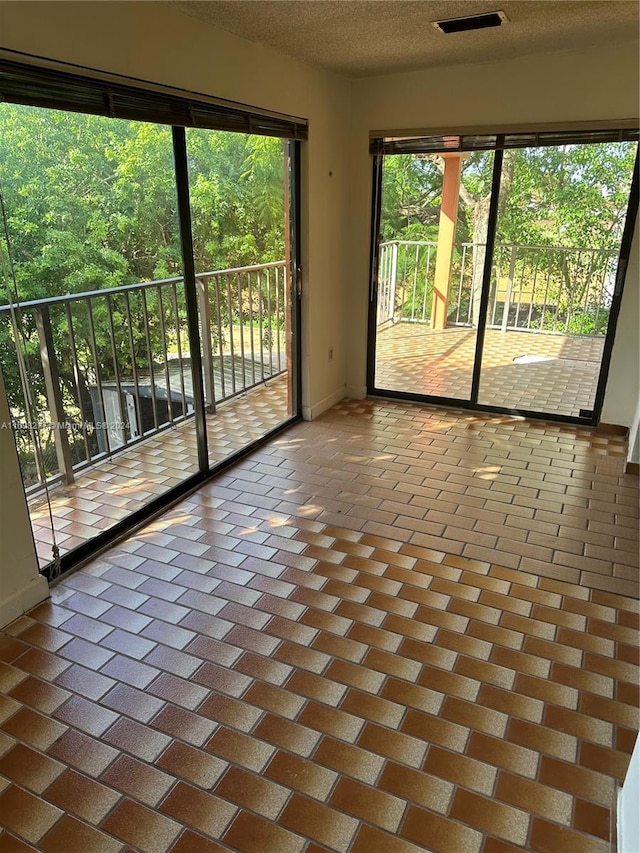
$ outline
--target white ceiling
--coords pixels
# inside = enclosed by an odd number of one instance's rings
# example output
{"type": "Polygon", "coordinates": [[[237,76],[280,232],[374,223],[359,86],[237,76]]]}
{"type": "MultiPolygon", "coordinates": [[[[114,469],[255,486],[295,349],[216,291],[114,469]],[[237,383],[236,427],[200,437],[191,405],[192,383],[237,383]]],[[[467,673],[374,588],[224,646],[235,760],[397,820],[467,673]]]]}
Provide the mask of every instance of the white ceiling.
{"type": "Polygon", "coordinates": [[[455,64],[479,62],[528,54],[582,48],[604,43],[612,44],[638,38],[640,4],[633,0],[496,0],[329,0],[187,0],[170,2],[173,9],[215,25],[251,41],[271,47],[303,61],[343,75],[360,77],[455,64]],[[510,21],[498,28],[445,35],[430,25],[433,20],[504,10],[510,21]]]}

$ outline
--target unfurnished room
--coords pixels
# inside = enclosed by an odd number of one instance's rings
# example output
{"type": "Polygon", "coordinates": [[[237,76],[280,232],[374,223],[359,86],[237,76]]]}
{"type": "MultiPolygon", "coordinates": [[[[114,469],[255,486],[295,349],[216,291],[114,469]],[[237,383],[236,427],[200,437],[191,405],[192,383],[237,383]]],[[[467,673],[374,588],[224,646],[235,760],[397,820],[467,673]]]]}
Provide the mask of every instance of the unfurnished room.
{"type": "Polygon", "coordinates": [[[206,0],[202,2],[36,2],[0,2],[0,853],[510,853],[640,853],[639,646],[640,295],[639,204],[640,6],[626,0],[206,0]]]}

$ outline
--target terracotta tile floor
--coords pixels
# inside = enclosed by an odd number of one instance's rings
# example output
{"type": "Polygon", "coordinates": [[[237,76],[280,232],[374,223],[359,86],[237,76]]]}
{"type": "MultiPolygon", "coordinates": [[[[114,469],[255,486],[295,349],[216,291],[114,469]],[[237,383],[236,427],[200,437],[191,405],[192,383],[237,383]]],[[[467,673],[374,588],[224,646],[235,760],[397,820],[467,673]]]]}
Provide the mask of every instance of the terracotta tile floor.
{"type": "MultiPolygon", "coordinates": [[[[531,333],[488,329],[486,333],[479,399],[481,404],[546,413],[555,413],[578,417],[581,409],[593,409],[605,338],[531,333]],[[513,360],[523,356],[546,359],[538,362],[518,363],[513,360]]],[[[466,328],[450,328],[433,332],[421,324],[399,323],[378,333],[376,360],[376,387],[381,388],[468,400],[470,396],[477,331],[466,328]]]]}
{"type": "MultiPolygon", "coordinates": [[[[142,508],[152,499],[181,483],[185,478],[198,470],[194,421],[189,419],[78,473],[75,484],[55,487],[50,493],[56,538],[61,553],[65,553],[135,511],[142,508]]],[[[209,457],[212,462],[219,462],[282,423],[287,417],[287,376],[280,376],[218,406],[216,414],[208,417],[207,426],[209,457]]],[[[52,560],[51,521],[44,494],[39,493],[29,500],[29,511],[40,565],[44,566],[52,560]]]]}
{"type": "Polygon", "coordinates": [[[638,479],[624,474],[624,441],[578,428],[370,400],[342,402],[315,422],[297,424],[122,544],[52,588],[52,598],[0,633],[0,810],[4,824],[0,851],[194,853],[229,850],[259,853],[335,851],[354,853],[504,853],[515,850],[567,853],[609,853],[610,812],[618,782],[624,777],[638,728],[638,479]]]}

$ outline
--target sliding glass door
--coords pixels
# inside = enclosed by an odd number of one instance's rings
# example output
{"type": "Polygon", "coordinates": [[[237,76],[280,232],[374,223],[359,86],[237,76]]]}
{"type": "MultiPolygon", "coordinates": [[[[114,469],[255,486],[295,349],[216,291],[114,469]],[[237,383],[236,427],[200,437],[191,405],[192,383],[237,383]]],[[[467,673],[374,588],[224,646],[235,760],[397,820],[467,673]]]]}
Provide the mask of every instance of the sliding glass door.
{"type": "Polygon", "coordinates": [[[384,158],[382,174],[382,199],[378,256],[378,289],[375,360],[376,387],[457,400],[470,400],[476,344],[493,162],[493,152],[454,153],[393,155],[384,158]]]}
{"type": "Polygon", "coordinates": [[[632,185],[637,151],[637,131],[381,140],[375,144],[375,189],[368,392],[595,423],[615,327],[635,210],[632,185]]]}
{"type": "Polygon", "coordinates": [[[282,139],[186,128],[186,138],[193,245],[203,358],[204,399],[207,417],[208,453],[213,464],[286,421],[293,414],[291,346],[287,347],[293,325],[290,287],[291,241],[288,224],[290,148],[282,139]]]}
{"type": "Polygon", "coordinates": [[[478,402],[485,405],[574,417],[592,418],[609,323],[637,144],[630,141],[593,144],[530,147],[504,151],[489,304],[482,358],[478,402]]]}
{"type": "Polygon", "coordinates": [[[3,207],[6,213],[2,246],[6,272],[0,318],[3,369],[38,555],[42,565],[96,537],[198,470],[189,368],[189,346],[174,172],[171,127],[11,104],[0,105],[3,207]]]}
{"type": "MultiPolygon", "coordinates": [[[[273,117],[230,121],[223,108],[202,106],[201,121],[215,125],[256,126],[252,134],[151,122],[144,111],[161,112],[153,98],[132,104],[130,91],[109,92],[109,112],[139,112],[144,120],[65,109],[9,103],[0,104],[0,148],[1,232],[0,358],[41,570],[53,577],[166,503],[168,497],[200,483],[214,468],[298,415],[298,307],[292,272],[298,261],[298,182],[299,144],[285,137],[290,125],[273,117]]],[[[32,73],[5,72],[0,64],[0,81],[22,101],[32,73]]],[[[65,80],[70,101],[95,97],[90,83],[65,80]]],[[[167,100],[164,111],[192,122],[198,115],[198,104],[181,113],[181,100],[167,100]]],[[[49,82],[41,71],[43,92],[36,100],[44,100],[49,82]]],[[[60,99],[60,89],[52,85],[51,99],[60,99]]]]}

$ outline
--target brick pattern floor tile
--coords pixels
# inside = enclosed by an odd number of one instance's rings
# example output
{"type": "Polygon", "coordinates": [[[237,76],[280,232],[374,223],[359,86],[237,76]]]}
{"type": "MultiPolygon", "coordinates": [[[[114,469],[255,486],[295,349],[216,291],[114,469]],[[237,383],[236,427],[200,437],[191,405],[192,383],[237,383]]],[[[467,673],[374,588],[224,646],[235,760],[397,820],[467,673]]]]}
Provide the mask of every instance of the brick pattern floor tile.
{"type": "MultiPolygon", "coordinates": [[[[557,334],[539,334],[523,331],[487,329],[485,334],[479,400],[481,404],[546,413],[554,413],[578,417],[581,409],[593,410],[604,345],[604,337],[557,334]]],[[[375,388],[402,391],[465,400],[470,398],[477,332],[467,327],[452,327],[433,331],[426,324],[401,322],[378,331],[376,353],[375,388]]]]}
{"type": "Polygon", "coordinates": [[[381,401],[344,401],[312,423],[298,423],[114,548],[52,588],[52,598],[0,632],[0,850],[152,851],[159,853],[234,851],[437,851],[580,850],[606,853],[616,787],[624,777],[638,729],[638,598],[637,537],[638,480],[624,473],[625,441],[589,429],[381,401]]]}
{"type": "MultiPolygon", "coordinates": [[[[62,554],[90,539],[173,487],[198,470],[194,421],[190,420],[176,425],[77,474],[77,481],[69,486],[57,486],[50,491],[54,531],[62,554]]],[[[278,377],[220,405],[215,414],[207,419],[207,433],[210,463],[219,462],[282,423],[287,417],[287,377],[278,377]]],[[[29,500],[29,510],[40,565],[45,565],[52,560],[52,537],[49,513],[43,494],[39,492],[29,500]]]]}

